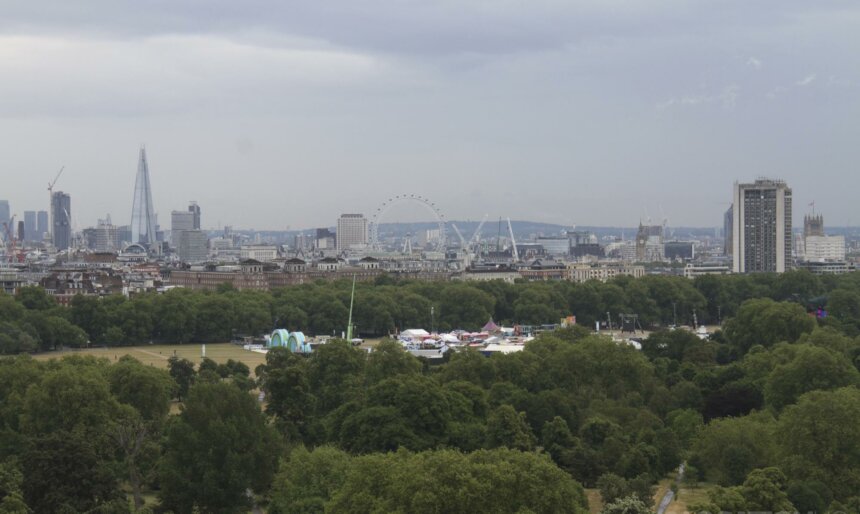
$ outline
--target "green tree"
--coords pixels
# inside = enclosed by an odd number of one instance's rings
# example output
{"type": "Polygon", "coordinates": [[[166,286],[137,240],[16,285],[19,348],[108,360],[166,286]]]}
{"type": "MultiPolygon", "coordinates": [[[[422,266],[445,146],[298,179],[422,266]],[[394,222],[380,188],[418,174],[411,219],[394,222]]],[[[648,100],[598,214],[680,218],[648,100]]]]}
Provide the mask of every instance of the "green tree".
{"type": "Polygon", "coordinates": [[[276,417],[276,424],[290,444],[302,441],[313,441],[313,435],[309,432],[314,413],[316,400],[310,389],[308,360],[283,348],[273,348],[266,354],[266,365],[258,372],[261,382],[261,387],[267,397],[266,413],[276,417]]]}
{"type": "Polygon", "coordinates": [[[22,456],[23,490],[25,502],[36,513],[49,512],[65,513],[88,512],[111,505],[116,505],[115,500],[124,499],[113,465],[103,457],[104,449],[99,447],[99,442],[78,431],[67,431],[60,430],[32,438],[22,456]]]}
{"type": "Polygon", "coordinates": [[[36,286],[26,286],[18,289],[15,295],[15,299],[20,303],[28,310],[38,310],[42,311],[56,308],[58,305],[56,301],[53,297],[48,295],[44,288],[36,286]]]}
{"type": "Polygon", "coordinates": [[[311,388],[318,400],[316,404],[322,413],[326,413],[344,404],[358,392],[361,383],[367,354],[355,348],[348,342],[341,340],[331,340],[325,344],[320,346],[312,353],[308,377],[311,388]]]}
{"type": "Polygon", "coordinates": [[[186,359],[181,359],[174,355],[168,359],[168,372],[176,384],[175,390],[180,401],[186,396],[191,386],[195,382],[196,376],[196,372],[194,368],[194,364],[190,361],[186,359]]]}
{"type": "Polygon", "coordinates": [[[246,490],[251,490],[260,493],[267,490],[276,471],[279,448],[276,434],[267,423],[256,402],[250,395],[228,383],[195,385],[190,391],[183,412],[168,426],[164,442],[164,454],[159,469],[160,497],[163,507],[179,512],[191,512],[195,507],[204,512],[231,513],[250,506],[246,490]]]}
{"type": "Polygon", "coordinates": [[[235,325],[233,305],[230,300],[220,295],[207,295],[200,300],[196,309],[196,323],[194,340],[202,342],[223,342],[232,340],[232,329],[235,325]]]}
{"type": "Polygon", "coordinates": [[[612,502],[605,505],[601,511],[601,514],[651,514],[652,512],[650,508],[643,502],[635,496],[627,496],[629,497],[620,498],[612,502]]]}
{"type": "Polygon", "coordinates": [[[168,414],[173,391],[176,386],[169,373],[163,370],[144,365],[132,357],[124,355],[119,361],[108,369],[108,376],[111,392],[118,401],[131,406],[147,421],[157,421],[162,419],[168,414]]]}
{"type": "Polygon", "coordinates": [[[487,445],[492,448],[503,447],[525,451],[532,450],[536,442],[535,437],[526,421],[524,413],[519,413],[509,405],[502,405],[490,413],[487,423],[487,445]]]}
{"type": "Polygon", "coordinates": [[[342,487],[351,464],[351,458],[347,453],[330,446],[317,447],[312,452],[301,446],[292,450],[288,458],[283,463],[273,483],[272,492],[272,499],[269,510],[270,514],[279,514],[320,513],[325,511],[325,507],[335,493],[342,487]]]}
{"type": "Polygon", "coordinates": [[[475,330],[484,325],[490,318],[494,310],[494,298],[489,294],[464,284],[451,283],[445,287],[445,293],[439,304],[438,314],[440,327],[445,330],[460,328],[475,330]]]}
{"type": "Polygon", "coordinates": [[[23,482],[23,476],[16,462],[12,461],[0,462],[0,514],[29,514],[32,512],[24,501],[22,488],[23,482]]]}
{"type": "Polygon", "coordinates": [[[856,421],[860,416],[860,390],[854,387],[848,387],[832,391],[814,391],[801,396],[797,403],[786,408],[780,417],[778,427],[778,441],[783,457],[782,468],[794,478],[809,481],[818,481],[829,486],[836,500],[843,501],[852,496],[860,489],[860,445],[860,426],[856,421]]]}
{"type": "Polygon", "coordinates": [[[414,357],[403,349],[399,342],[392,340],[384,340],[375,347],[373,352],[368,356],[365,374],[368,383],[373,384],[400,374],[416,374],[420,372],[421,368],[421,363],[414,357]]]}
{"type": "Polygon", "coordinates": [[[754,345],[762,345],[768,348],[779,342],[796,342],[803,334],[812,332],[815,326],[815,320],[807,314],[801,306],[795,303],[781,302],[775,302],[769,299],[753,299],[743,303],[739,309],[737,315],[726,323],[725,333],[729,340],[738,347],[741,353],[745,353],[754,345]]]}
{"type": "Polygon", "coordinates": [[[774,433],[775,425],[771,417],[765,414],[753,416],[713,420],[701,431],[693,447],[693,452],[709,480],[722,485],[740,485],[751,470],[774,464],[777,458],[774,433]]]}
{"type": "Polygon", "coordinates": [[[786,406],[795,402],[803,393],[815,390],[830,390],[845,386],[860,384],[860,373],[844,356],[836,354],[824,348],[806,346],[799,349],[794,359],[786,364],[776,367],[769,376],[765,388],[765,398],[767,405],[779,411],[786,406]]]}
{"type": "Polygon", "coordinates": [[[453,514],[468,514],[476,512],[513,513],[547,513],[564,512],[579,514],[587,513],[587,504],[583,488],[566,473],[555,466],[547,456],[504,449],[492,450],[480,450],[467,455],[450,449],[412,454],[403,451],[390,454],[375,454],[354,458],[344,482],[325,505],[325,511],[333,513],[407,512],[419,514],[442,512],[453,514]]]}
{"type": "Polygon", "coordinates": [[[193,293],[179,289],[173,289],[158,298],[154,305],[152,318],[154,322],[153,332],[156,339],[170,343],[183,343],[191,341],[195,333],[196,321],[196,306],[194,301],[196,297],[193,293]]]}
{"type": "Polygon", "coordinates": [[[782,471],[775,467],[753,470],[748,476],[740,489],[745,501],[745,507],[746,511],[795,512],[795,507],[791,504],[785,491],[786,478],[782,471]]]}

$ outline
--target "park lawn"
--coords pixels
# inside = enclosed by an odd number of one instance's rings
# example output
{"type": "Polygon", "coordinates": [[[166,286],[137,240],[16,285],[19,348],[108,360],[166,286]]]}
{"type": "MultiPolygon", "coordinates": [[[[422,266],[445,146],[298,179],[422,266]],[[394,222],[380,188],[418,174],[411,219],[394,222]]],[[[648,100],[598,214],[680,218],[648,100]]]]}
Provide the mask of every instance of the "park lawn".
{"type": "MultiPolygon", "coordinates": [[[[201,352],[201,344],[192,344],[164,345],[147,345],[104,348],[70,349],[62,351],[41,353],[33,356],[36,360],[47,360],[64,357],[70,355],[90,355],[107,359],[113,363],[124,355],[130,355],[145,364],[166,369],[169,357],[175,354],[178,358],[183,358],[199,364],[202,359],[201,352]]],[[[205,345],[206,349],[206,356],[218,363],[226,363],[228,359],[245,363],[250,368],[252,375],[257,366],[265,363],[265,354],[245,350],[242,346],[229,343],[210,343],[205,345]]]]}
{"type": "MultiPolygon", "coordinates": [[[[171,345],[146,345],[80,349],[67,349],[62,351],[48,352],[32,355],[36,360],[47,360],[64,357],[70,355],[91,355],[104,358],[114,362],[124,355],[130,355],[145,364],[166,369],[168,358],[174,354],[197,364],[202,360],[201,354],[202,348],[200,343],[187,343],[171,345]]],[[[253,378],[255,368],[261,364],[265,364],[266,354],[245,350],[242,346],[229,343],[206,343],[206,356],[218,363],[226,363],[228,359],[245,363],[249,367],[253,378]]],[[[365,348],[372,348],[379,343],[381,339],[368,339],[360,347],[365,348]]]]}

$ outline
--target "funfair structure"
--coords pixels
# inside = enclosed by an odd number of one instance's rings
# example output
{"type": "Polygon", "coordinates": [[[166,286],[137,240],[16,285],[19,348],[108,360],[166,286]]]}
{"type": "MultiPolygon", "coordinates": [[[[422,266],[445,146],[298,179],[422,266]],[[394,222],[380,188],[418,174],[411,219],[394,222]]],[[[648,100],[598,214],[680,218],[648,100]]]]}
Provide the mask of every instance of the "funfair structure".
{"type": "Polygon", "coordinates": [[[276,329],[271,335],[267,343],[267,349],[282,347],[286,348],[293,353],[312,353],[311,345],[306,340],[305,335],[301,332],[290,332],[285,329],[276,329]]]}

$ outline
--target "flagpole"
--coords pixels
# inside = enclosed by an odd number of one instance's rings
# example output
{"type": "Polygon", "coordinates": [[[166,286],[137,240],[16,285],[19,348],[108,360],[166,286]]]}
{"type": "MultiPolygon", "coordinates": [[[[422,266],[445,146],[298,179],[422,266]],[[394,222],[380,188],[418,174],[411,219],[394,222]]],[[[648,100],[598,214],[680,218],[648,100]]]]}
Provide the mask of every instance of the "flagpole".
{"type": "Polygon", "coordinates": [[[355,289],[356,276],[354,273],[353,278],[352,290],[350,302],[349,317],[347,329],[347,335],[346,337],[347,341],[352,341],[352,336],[353,328],[352,321],[353,305],[355,289]]]}

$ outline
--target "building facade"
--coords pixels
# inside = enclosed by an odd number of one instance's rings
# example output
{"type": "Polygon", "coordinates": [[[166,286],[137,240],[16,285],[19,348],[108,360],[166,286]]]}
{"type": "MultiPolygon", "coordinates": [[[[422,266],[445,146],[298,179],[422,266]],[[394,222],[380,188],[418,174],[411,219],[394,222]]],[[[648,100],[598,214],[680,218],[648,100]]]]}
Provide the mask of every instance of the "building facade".
{"type": "Polygon", "coordinates": [[[197,230],[184,230],[180,232],[178,244],[178,253],[179,257],[183,262],[190,263],[197,263],[206,261],[208,258],[208,241],[207,236],[203,231],[197,230]]]}
{"type": "Polygon", "coordinates": [[[272,245],[249,245],[245,246],[242,246],[240,250],[240,260],[255,260],[261,262],[270,262],[275,260],[278,256],[277,246],[272,245]]]}
{"type": "Polygon", "coordinates": [[[725,256],[731,256],[733,252],[733,206],[732,204],[724,214],[723,221],[724,251],[725,256]]]}
{"type": "Polygon", "coordinates": [[[37,216],[37,241],[42,241],[45,237],[49,230],[49,217],[47,211],[38,211],[37,216]]]}
{"type": "Polygon", "coordinates": [[[812,235],[804,238],[804,260],[809,261],[844,261],[846,256],[846,248],[845,237],[841,235],[827,236],[829,235],[812,235]]]}
{"type": "Polygon", "coordinates": [[[567,265],[568,280],[579,283],[595,280],[605,282],[615,277],[625,275],[637,278],[641,277],[645,275],[645,266],[620,263],[596,263],[592,264],[572,263],[567,265]]]}
{"type": "Polygon", "coordinates": [[[188,212],[192,213],[193,219],[192,223],[193,225],[193,229],[197,230],[201,230],[201,210],[199,206],[194,200],[189,203],[188,212]]]}
{"type": "Polygon", "coordinates": [[[171,212],[171,238],[170,243],[173,248],[178,248],[179,246],[181,236],[184,231],[195,230],[195,222],[194,213],[189,211],[177,211],[175,210],[171,212]]]}
{"type": "Polygon", "coordinates": [[[792,244],[792,191],[783,180],[759,179],[752,183],[734,183],[732,226],[732,243],[733,271],[737,273],[762,272],[784,272],[791,268],[792,244]]]}
{"type": "Polygon", "coordinates": [[[118,233],[118,228],[112,224],[109,218],[105,220],[99,220],[94,232],[94,236],[93,249],[97,252],[116,252],[121,251],[118,233]]]}
{"type": "Polygon", "coordinates": [[[355,246],[363,246],[368,244],[368,228],[367,219],[361,214],[342,214],[338,220],[336,234],[336,247],[338,252],[343,251],[355,246]]]}
{"type": "Polygon", "coordinates": [[[134,192],[131,221],[131,242],[148,245],[156,243],[156,222],[152,199],[150,179],[145,148],[141,148],[140,151],[134,192]]]}
{"type": "Polygon", "coordinates": [[[52,235],[52,241],[57,250],[64,250],[70,248],[72,236],[71,229],[71,204],[69,195],[61,191],[53,192],[52,201],[52,216],[53,220],[52,235]]]}
{"type": "Polygon", "coordinates": [[[8,200],[0,200],[0,228],[2,228],[3,224],[9,222],[11,214],[10,207],[8,200]]]}
{"type": "Polygon", "coordinates": [[[24,211],[25,241],[30,241],[30,242],[39,240],[37,229],[37,219],[35,211],[24,211]]]}

